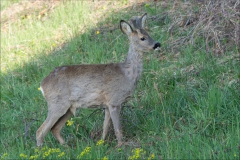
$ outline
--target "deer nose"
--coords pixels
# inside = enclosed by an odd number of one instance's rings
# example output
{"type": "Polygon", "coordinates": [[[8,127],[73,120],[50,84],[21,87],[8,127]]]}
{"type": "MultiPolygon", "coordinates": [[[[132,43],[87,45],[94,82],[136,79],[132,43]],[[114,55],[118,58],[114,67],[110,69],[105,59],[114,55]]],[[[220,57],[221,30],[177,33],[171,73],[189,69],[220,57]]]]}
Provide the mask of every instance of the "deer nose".
{"type": "Polygon", "coordinates": [[[156,50],[158,50],[160,48],[161,44],[158,42],[154,45],[153,49],[156,50]]]}

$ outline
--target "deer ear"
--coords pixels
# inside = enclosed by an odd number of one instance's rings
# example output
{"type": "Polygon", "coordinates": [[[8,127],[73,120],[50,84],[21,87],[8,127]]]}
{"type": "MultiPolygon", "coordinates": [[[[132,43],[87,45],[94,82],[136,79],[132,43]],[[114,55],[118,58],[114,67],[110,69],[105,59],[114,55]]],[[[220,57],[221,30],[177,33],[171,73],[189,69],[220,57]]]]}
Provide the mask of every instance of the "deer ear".
{"type": "Polygon", "coordinates": [[[146,13],[142,15],[141,21],[141,25],[144,30],[145,26],[145,25],[147,17],[147,13],[146,13]]]}
{"type": "Polygon", "coordinates": [[[120,28],[124,34],[128,35],[128,36],[132,34],[133,30],[131,26],[130,27],[130,23],[129,25],[126,21],[122,20],[120,22],[120,28]]]}

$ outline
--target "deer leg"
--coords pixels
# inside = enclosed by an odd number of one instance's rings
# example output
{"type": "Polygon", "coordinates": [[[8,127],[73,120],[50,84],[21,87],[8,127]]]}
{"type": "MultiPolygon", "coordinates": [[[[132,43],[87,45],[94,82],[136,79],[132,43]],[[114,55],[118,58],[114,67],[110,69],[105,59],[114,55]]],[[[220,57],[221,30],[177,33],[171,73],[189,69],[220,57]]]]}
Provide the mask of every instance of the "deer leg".
{"type": "Polygon", "coordinates": [[[61,117],[66,113],[66,112],[67,111],[63,112],[60,107],[58,112],[54,111],[56,110],[53,111],[49,110],[48,115],[45,121],[44,122],[37,131],[36,134],[37,146],[42,146],[44,138],[49,130],[50,130],[59,119],[61,117]]]}
{"type": "Polygon", "coordinates": [[[54,125],[51,129],[52,133],[57,140],[58,140],[60,144],[64,144],[65,142],[60,133],[61,133],[61,130],[63,126],[64,126],[66,122],[72,115],[71,111],[69,109],[54,125]]]}
{"type": "Polygon", "coordinates": [[[109,130],[110,122],[111,117],[110,116],[109,109],[107,108],[105,108],[105,115],[103,127],[103,133],[102,138],[104,141],[106,137],[109,130]]]}
{"type": "Polygon", "coordinates": [[[120,122],[120,114],[121,106],[109,106],[110,115],[113,123],[115,134],[117,138],[118,142],[118,146],[119,148],[122,144],[122,132],[120,122]]]}

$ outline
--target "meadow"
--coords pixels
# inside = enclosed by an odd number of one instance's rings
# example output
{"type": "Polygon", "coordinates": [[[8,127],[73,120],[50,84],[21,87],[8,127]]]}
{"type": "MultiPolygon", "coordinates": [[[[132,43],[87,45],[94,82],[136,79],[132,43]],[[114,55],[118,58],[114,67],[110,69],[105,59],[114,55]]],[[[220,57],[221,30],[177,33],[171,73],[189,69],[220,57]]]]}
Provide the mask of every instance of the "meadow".
{"type": "Polygon", "coordinates": [[[231,4],[223,0],[206,3],[199,0],[189,1],[152,1],[148,0],[130,1],[126,0],[112,1],[39,1],[3,0],[1,6],[1,114],[0,137],[0,159],[121,159],[240,159],[240,75],[239,20],[236,15],[240,13],[240,5],[235,1],[231,4]],[[120,148],[116,148],[117,142],[112,128],[105,142],[101,140],[104,113],[104,109],[82,109],[77,112],[76,116],[71,118],[63,129],[62,134],[68,145],[61,146],[50,133],[46,136],[43,148],[37,148],[35,136],[37,130],[47,116],[47,104],[39,89],[41,80],[46,76],[56,67],[63,65],[108,63],[124,61],[128,50],[128,39],[119,29],[119,20],[128,20],[133,16],[139,15],[148,12],[147,30],[153,39],[159,41],[163,47],[158,51],[144,54],[144,68],[142,76],[131,100],[124,104],[121,113],[121,121],[124,139],[129,145],[124,145],[120,148]],[[218,8],[218,6],[226,6],[225,11],[221,12],[224,7],[218,8]]]}

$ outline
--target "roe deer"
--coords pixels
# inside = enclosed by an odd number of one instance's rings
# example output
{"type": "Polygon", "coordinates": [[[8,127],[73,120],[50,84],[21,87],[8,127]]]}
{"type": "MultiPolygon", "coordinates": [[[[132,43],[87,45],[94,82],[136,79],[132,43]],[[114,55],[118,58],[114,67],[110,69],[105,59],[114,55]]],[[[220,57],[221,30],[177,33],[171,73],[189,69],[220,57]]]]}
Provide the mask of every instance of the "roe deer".
{"type": "Polygon", "coordinates": [[[100,107],[105,108],[105,117],[103,127],[103,132],[102,139],[105,140],[110,124],[110,118],[112,121],[116,137],[118,142],[118,146],[122,146],[122,134],[119,116],[122,103],[127,101],[127,100],[133,93],[137,83],[141,75],[143,65],[142,56],[143,52],[154,50],[158,50],[160,48],[160,44],[152,39],[144,29],[147,14],[146,13],[129,21],[134,26],[136,30],[133,30],[130,24],[123,20],[120,21],[120,28],[122,32],[128,36],[130,43],[128,54],[126,60],[122,63],[98,64],[63,66],[55,68],[47,77],[45,77],[41,83],[41,90],[48,104],[48,114],[46,119],[37,131],[36,134],[37,146],[41,146],[47,133],[51,130],[54,136],[59,142],[60,144],[64,144],[64,140],[60,134],[62,128],[70,117],[75,114],[77,108],[91,108],[100,107]]]}

